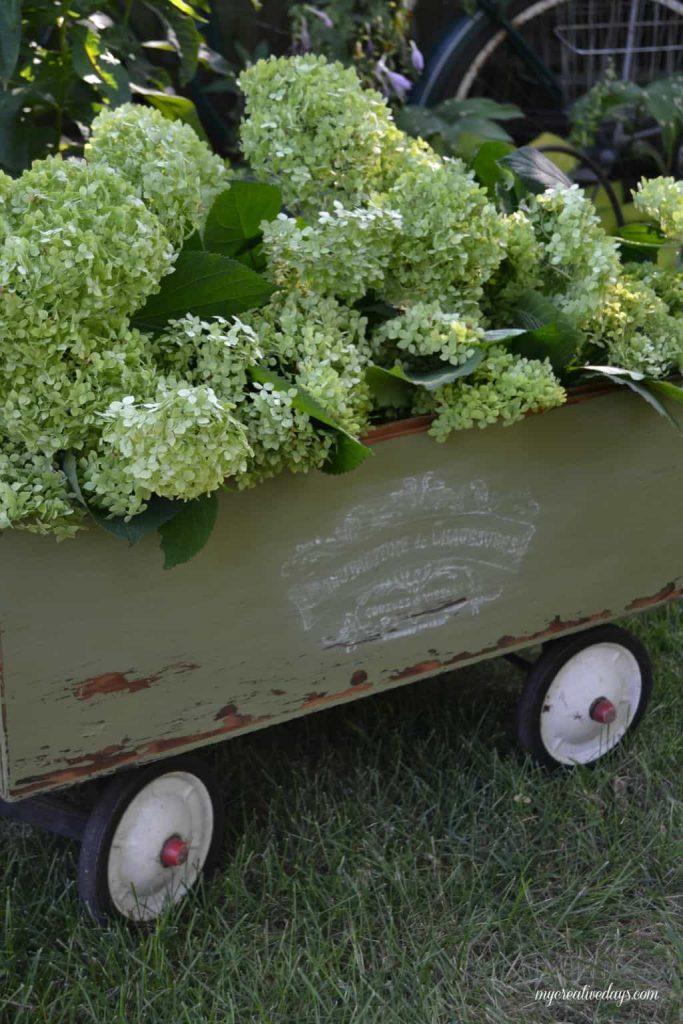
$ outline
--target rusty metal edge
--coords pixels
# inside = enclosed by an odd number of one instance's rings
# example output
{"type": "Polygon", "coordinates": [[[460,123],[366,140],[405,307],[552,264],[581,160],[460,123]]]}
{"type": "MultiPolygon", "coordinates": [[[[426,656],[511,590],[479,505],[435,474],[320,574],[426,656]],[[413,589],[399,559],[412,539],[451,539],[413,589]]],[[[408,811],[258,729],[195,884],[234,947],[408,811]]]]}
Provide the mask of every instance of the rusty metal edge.
{"type": "Polygon", "coordinates": [[[437,658],[396,669],[383,681],[374,683],[365,680],[336,694],[322,694],[307,698],[298,709],[281,715],[256,717],[238,714],[231,705],[224,709],[223,724],[208,732],[147,743],[144,747],[126,751],[119,747],[110,747],[82,758],[83,764],[19,780],[4,797],[9,803],[112,773],[119,769],[145,764],[184,751],[201,748],[238,734],[242,735],[291,720],[357,699],[424,679],[489,658],[582,631],[594,625],[646,611],[682,598],[683,589],[674,581],[668,583],[653,595],[633,599],[625,609],[614,611],[609,609],[568,620],[562,620],[556,615],[543,629],[521,636],[502,636],[493,644],[477,652],[462,652],[442,660],[437,658]]]}

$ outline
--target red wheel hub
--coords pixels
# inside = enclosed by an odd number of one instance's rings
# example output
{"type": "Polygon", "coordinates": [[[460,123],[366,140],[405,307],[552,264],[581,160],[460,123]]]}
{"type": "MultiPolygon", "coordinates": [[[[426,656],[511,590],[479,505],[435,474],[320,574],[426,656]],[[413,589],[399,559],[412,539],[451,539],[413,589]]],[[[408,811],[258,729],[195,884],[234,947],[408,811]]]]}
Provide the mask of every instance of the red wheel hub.
{"type": "Polygon", "coordinates": [[[616,720],[617,714],[617,708],[612,702],[605,698],[600,698],[593,703],[590,712],[590,718],[601,724],[611,724],[616,720]]]}
{"type": "Polygon", "coordinates": [[[160,858],[161,862],[164,867],[173,867],[183,865],[187,861],[189,850],[187,843],[179,836],[171,836],[164,844],[161,851],[160,858]]]}

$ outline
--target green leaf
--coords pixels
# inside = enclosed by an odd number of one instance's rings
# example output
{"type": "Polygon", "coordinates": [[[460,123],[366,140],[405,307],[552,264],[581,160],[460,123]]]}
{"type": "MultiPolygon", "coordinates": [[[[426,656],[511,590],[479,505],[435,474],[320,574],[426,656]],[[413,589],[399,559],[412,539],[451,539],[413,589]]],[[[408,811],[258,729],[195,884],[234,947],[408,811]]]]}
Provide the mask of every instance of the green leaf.
{"type": "Polygon", "coordinates": [[[185,0],[168,0],[168,2],[180,12],[193,18],[203,23],[207,23],[207,19],[202,16],[198,11],[198,10],[185,0]]]}
{"type": "Polygon", "coordinates": [[[565,369],[584,342],[584,335],[571,318],[558,311],[550,299],[532,290],[523,290],[519,295],[511,316],[512,320],[524,329],[523,333],[513,338],[508,346],[509,351],[525,358],[541,360],[549,359],[554,371],[561,372],[565,369]]]}
{"type": "Polygon", "coordinates": [[[363,463],[372,453],[371,449],[346,433],[337,432],[335,439],[335,444],[321,468],[323,472],[333,475],[338,475],[353,470],[363,463]]]}
{"type": "Polygon", "coordinates": [[[653,224],[641,222],[632,222],[621,226],[618,230],[615,237],[619,240],[621,251],[625,259],[634,262],[657,262],[659,251],[667,242],[666,238],[653,224]]]}
{"type": "Polygon", "coordinates": [[[517,337],[526,333],[525,328],[504,328],[500,329],[488,330],[484,332],[484,341],[492,343],[499,343],[517,337]]]}
{"type": "Polygon", "coordinates": [[[64,452],[61,462],[62,469],[77,499],[100,528],[125,540],[132,546],[148,533],[168,522],[177,514],[183,503],[153,495],[149,500],[147,510],[128,520],[118,516],[110,516],[92,507],[84,496],[78,478],[76,458],[73,452],[64,452]]]}
{"type": "Polygon", "coordinates": [[[180,509],[173,519],[160,526],[161,547],[164,554],[164,569],[170,569],[191,559],[205,546],[214,528],[218,512],[218,494],[214,492],[188,502],[180,502],[180,509]]]}
{"type": "Polygon", "coordinates": [[[199,51],[202,37],[192,17],[188,16],[173,7],[166,6],[160,13],[169,31],[169,37],[174,44],[180,60],[178,76],[181,87],[187,85],[196,73],[199,57],[199,51]]]}
{"type": "Polygon", "coordinates": [[[511,143],[511,136],[503,127],[488,119],[469,117],[464,117],[459,120],[447,126],[442,134],[447,141],[454,145],[462,141],[462,136],[466,134],[480,140],[487,140],[511,143]]]}
{"type": "Polygon", "coordinates": [[[345,466],[352,469],[371,454],[371,450],[351,435],[340,425],[332,414],[312,395],[304,389],[286,379],[274,371],[262,366],[249,366],[248,371],[253,381],[262,384],[271,384],[277,391],[297,391],[292,403],[293,407],[335,431],[339,437],[343,436],[346,440],[342,445],[337,439],[336,454],[331,455],[323,468],[326,472],[337,473],[346,472],[345,466]]]}
{"type": "Polygon", "coordinates": [[[416,386],[422,387],[429,391],[433,391],[453,382],[458,379],[469,375],[475,371],[481,363],[485,354],[484,349],[478,349],[466,362],[458,366],[446,364],[438,369],[425,372],[401,371],[404,379],[416,386]]]}
{"type": "Polygon", "coordinates": [[[160,330],[169,320],[179,318],[188,313],[201,317],[221,316],[226,317],[256,308],[268,301],[275,287],[264,277],[235,260],[214,253],[182,250],[177,259],[174,272],[163,279],[159,293],[150,297],[134,318],[135,325],[143,329],[160,330]]]}
{"type": "Polygon", "coordinates": [[[545,296],[531,289],[523,289],[518,296],[514,311],[513,318],[517,324],[527,332],[540,328],[554,321],[558,315],[557,310],[553,302],[545,296]]]}
{"type": "Polygon", "coordinates": [[[131,82],[131,91],[143,96],[169,120],[179,120],[189,125],[203,141],[208,142],[208,138],[201,122],[195,104],[184,96],[172,95],[142,86],[131,82]]]}
{"type": "Polygon", "coordinates": [[[524,117],[523,111],[513,103],[501,103],[485,97],[474,97],[462,100],[449,99],[437,105],[434,109],[435,114],[451,123],[461,118],[477,118],[494,121],[520,119],[524,117]]]}
{"type": "MultiPolygon", "coordinates": [[[[458,366],[446,364],[437,369],[423,372],[407,371],[397,364],[390,370],[374,365],[366,368],[366,378],[381,406],[409,404],[410,400],[409,387],[420,387],[430,391],[434,391],[474,372],[482,362],[485,354],[484,349],[479,349],[464,363],[458,366]]],[[[504,332],[507,336],[510,332],[504,332]]]]}
{"type": "Polygon", "coordinates": [[[72,65],[75,72],[80,78],[99,92],[111,106],[117,106],[130,101],[130,86],[127,72],[118,60],[106,49],[98,33],[84,25],[75,25],[71,34],[71,43],[72,65]]]}
{"type": "Polygon", "coordinates": [[[246,242],[260,241],[261,235],[260,226],[263,221],[273,220],[279,214],[282,204],[282,197],[279,189],[272,185],[246,181],[235,181],[229,189],[217,196],[209,212],[204,230],[204,243],[207,249],[228,256],[237,255],[244,247],[246,242]]]}
{"type": "Polygon", "coordinates": [[[507,213],[514,209],[514,197],[510,194],[515,180],[513,173],[508,169],[502,166],[500,162],[503,157],[516,151],[511,143],[499,141],[486,141],[479,147],[470,165],[477,179],[487,190],[491,198],[499,201],[503,199],[503,205],[507,213]]]}
{"type": "Polygon", "coordinates": [[[99,527],[125,540],[132,546],[146,535],[172,520],[178,515],[183,503],[179,501],[160,497],[153,495],[149,500],[147,509],[129,520],[116,516],[108,516],[88,506],[89,513],[99,527]]]}
{"type": "MultiPolygon", "coordinates": [[[[667,387],[678,392],[682,390],[666,383],[649,379],[639,372],[608,366],[587,365],[583,368],[599,375],[605,376],[616,383],[624,385],[633,391],[646,401],[655,411],[669,422],[674,428],[683,433],[680,424],[653,392],[658,392],[670,398],[674,397],[667,389],[667,387]]],[[[680,402],[681,398],[676,396],[675,400],[680,402]]]]}
{"type": "Polygon", "coordinates": [[[374,364],[366,368],[365,377],[376,404],[380,408],[409,406],[411,402],[411,392],[414,386],[405,376],[400,366],[396,366],[389,370],[374,364]]]}
{"type": "Polygon", "coordinates": [[[22,0],[3,0],[0,4],[0,82],[6,85],[10,80],[15,70],[19,55],[22,30],[21,15],[22,0]]]}
{"type": "Polygon", "coordinates": [[[397,126],[410,135],[426,138],[436,135],[442,135],[448,124],[432,109],[416,105],[408,105],[398,110],[395,116],[397,126]]]}
{"type": "Polygon", "coordinates": [[[567,188],[572,184],[569,178],[547,157],[542,153],[530,147],[523,147],[500,158],[500,162],[514,172],[530,192],[537,193],[543,193],[546,189],[558,187],[567,188]]]}

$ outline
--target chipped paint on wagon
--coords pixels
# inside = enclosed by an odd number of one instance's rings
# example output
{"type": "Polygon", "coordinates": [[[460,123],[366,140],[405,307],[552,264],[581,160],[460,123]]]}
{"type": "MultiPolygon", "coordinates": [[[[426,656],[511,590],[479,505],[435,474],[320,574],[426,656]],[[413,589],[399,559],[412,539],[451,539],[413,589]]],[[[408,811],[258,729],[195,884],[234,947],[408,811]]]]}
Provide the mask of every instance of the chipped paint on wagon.
{"type": "Polygon", "coordinates": [[[134,670],[108,672],[87,679],[74,685],[73,689],[76,699],[83,701],[88,701],[98,696],[102,696],[121,693],[133,693],[150,687],[161,680],[167,673],[182,674],[196,670],[200,666],[189,662],[178,662],[165,667],[157,672],[141,678],[128,678],[134,670]]]}
{"type": "Polygon", "coordinates": [[[26,796],[37,789],[63,785],[145,760],[155,755],[180,748],[190,748],[242,729],[253,728],[263,725],[271,719],[271,715],[253,716],[239,714],[232,704],[224,708],[223,723],[219,728],[199,733],[162,738],[148,742],[131,750],[126,750],[120,745],[111,745],[91,754],[65,759],[72,767],[18,779],[9,794],[14,797],[26,796]]]}
{"type": "Polygon", "coordinates": [[[373,684],[369,682],[358,683],[342,691],[330,693],[311,693],[301,705],[301,709],[306,710],[343,701],[371,689],[373,684]]]}

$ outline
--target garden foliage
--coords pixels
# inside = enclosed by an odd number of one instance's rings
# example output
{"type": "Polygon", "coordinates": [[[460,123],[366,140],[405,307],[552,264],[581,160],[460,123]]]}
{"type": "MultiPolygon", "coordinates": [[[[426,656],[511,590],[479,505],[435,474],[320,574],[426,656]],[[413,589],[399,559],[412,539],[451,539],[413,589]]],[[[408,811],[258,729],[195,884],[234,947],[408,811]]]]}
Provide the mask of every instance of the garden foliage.
{"type": "MultiPolygon", "coordinates": [[[[187,126],[130,104],[99,114],[83,161],[46,158],[17,179],[0,178],[0,525],[70,537],[88,517],[130,540],[160,526],[169,566],[189,556],[204,540],[220,487],[246,488],[282,471],[353,469],[370,452],[358,439],[375,422],[412,412],[432,414],[431,434],[443,441],[453,430],[517,421],[528,413],[563,404],[566,384],[595,364],[640,390],[677,367],[683,347],[677,270],[651,263],[622,264],[618,240],[607,237],[583,192],[525,150],[500,158],[495,141],[480,148],[472,169],[398,130],[382,95],[362,88],[353,71],[309,55],[259,62],[240,76],[247,106],[241,144],[256,180],[239,180],[187,126]],[[193,508],[202,527],[191,541],[193,508]]],[[[683,189],[670,178],[642,184],[634,203],[679,245],[683,220],[683,189]]]]}

